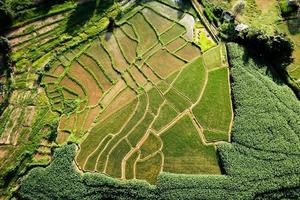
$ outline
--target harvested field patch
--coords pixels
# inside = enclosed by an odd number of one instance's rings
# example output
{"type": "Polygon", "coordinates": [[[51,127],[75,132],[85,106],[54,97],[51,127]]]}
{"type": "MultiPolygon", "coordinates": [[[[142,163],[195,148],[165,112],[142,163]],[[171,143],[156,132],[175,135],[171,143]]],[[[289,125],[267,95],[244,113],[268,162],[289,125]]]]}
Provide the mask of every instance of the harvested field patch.
{"type": "Polygon", "coordinates": [[[182,118],[173,126],[161,135],[163,142],[163,148],[164,160],[163,171],[168,172],[174,173],[197,174],[220,174],[220,170],[218,165],[215,151],[214,146],[206,146],[201,143],[200,137],[190,118],[187,115],[182,118]]]}
{"type": "Polygon", "coordinates": [[[42,84],[43,82],[43,84],[56,83],[57,81],[57,77],[51,76],[46,74],[46,75],[43,76],[42,84]]]}
{"type": "Polygon", "coordinates": [[[159,43],[156,44],[156,45],[144,54],[143,55],[141,61],[143,63],[139,64],[138,65],[138,66],[142,66],[140,65],[142,64],[149,58],[161,49],[164,47],[159,43]]]}
{"type": "Polygon", "coordinates": [[[77,56],[71,51],[69,51],[65,53],[65,57],[70,61],[75,60],[73,59],[77,56]]]}
{"type": "Polygon", "coordinates": [[[78,96],[76,93],[72,92],[69,90],[65,88],[63,88],[62,91],[63,95],[65,99],[76,99],[78,96]]]}
{"type": "Polygon", "coordinates": [[[134,91],[127,87],[126,89],[125,89],[117,95],[109,105],[99,116],[99,120],[101,121],[105,119],[120,109],[133,101],[136,97],[136,95],[134,91]]]}
{"type": "Polygon", "coordinates": [[[172,41],[174,40],[185,33],[186,31],[185,27],[181,25],[177,24],[174,24],[173,27],[168,30],[162,34],[160,36],[160,40],[163,44],[167,44],[172,41]]]}
{"type": "Polygon", "coordinates": [[[68,89],[69,90],[70,90],[77,94],[81,99],[84,99],[85,97],[85,92],[81,85],[80,85],[76,82],[71,79],[67,76],[65,76],[60,83],[60,85],[68,89]]]}
{"type": "Polygon", "coordinates": [[[64,131],[60,131],[57,133],[56,142],[58,144],[62,144],[66,142],[67,142],[68,138],[70,134],[68,132],[64,131]]]}
{"type": "Polygon", "coordinates": [[[116,81],[119,77],[117,73],[113,68],[112,66],[112,62],[109,56],[109,55],[103,47],[98,39],[94,41],[94,42],[91,46],[86,52],[87,54],[91,56],[103,67],[105,71],[111,79],[116,81]]]}
{"type": "Polygon", "coordinates": [[[151,9],[147,8],[144,8],[142,11],[143,14],[150,23],[154,28],[157,32],[159,34],[163,33],[166,30],[172,26],[173,22],[170,20],[158,14],[151,9]]]}
{"type": "Polygon", "coordinates": [[[54,76],[58,77],[62,75],[63,75],[65,69],[64,68],[62,65],[56,65],[58,66],[53,66],[49,71],[48,73],[54,76]]]}
{"type": "Polygon", "coordinates": [[[84,125],[84,130],[88,130],[91,126],[94,121],[100,112],[101,110],[100,106],[97,106],[93,108],[90,108],[87,116],[86,117],[84,125]]]}
{"type": "Polygon", "coordinates": [[[156,72],[162,77],[165,78],[172,73],[180,69],[185,63],[181,60],[177,58],[166,50],[160,50],[152,56],[147,60],[147,62],[152,69],[156,72]]]}
{"type": "Polygon", "coordinates": [[[157,12],[163,15],[169,19],[179,20],[182,16],[183,14],[182,12],[176,9],[170,7],[164,4],[160,3],[157,1],[151,1],[146,4],[146,6],[153,9],[157,12]]]}
{"type": "Polygon", "coordinates": [[[29,127],[32,123],[35,115],[36,114],[35,110],[36,112],[36,107],[34,106],[28,106],[27,108],[26,106],[26,111],[25,118],[22,125],[25,126],[29,127]]]}
{"type": "Polygon", "coordinates": [[[156,83],[160,81],[160,78],[153,72],[151,68],[146,65],[143,65],[142,70],[146,77],[154,83],[156,83]]]}
{"type": "Polygon", "coordinates": [[[128,72],[125,72],[123,75],[123,77],[125,81],[128,86],[129,87],[133,89],[134,90],[138,87],[136,83],[128,72]]]}
{"type": "Polygon", "coordinates": [[[157,43],[157,38],[156,34],[154,30],[144,18],[142,14],[138,13],[128,21],[135,27],[133,28],[137,31],[138,39],[139,37],[139,42],[137,52],[138,55],[142,54],[157,43]]]}
{"type": "Polygon", "coordinates": [[[109,52],[111,56],[112,60],[112,62],[115,66],[114,67],[118,69],[121,72],[125,71],[129,66],[129,65],[123,55],[119,47],[115,37],[112,33],[109,32],[104,35],[102,40],[105,47],[109,52]]]}
{"type": "Polygon", "coordinates": [[[83,54],[79,57],[78,62],[80,63],[84,66],[91,70],[91,71],[96,78],[97,80],[102,86],[104,90],[105,91],[106,91],[111,87],[111,83],[110,82],[106,77],[102,70],[101,69],[94,60],[90,57],[84,54],[83,54]]]}
{"type": "Polygon", "coordinates": [[[134,30],[131,25],[130,25],[127,23],[126,23],[122,25],[121,28],[124,32],[125,33],[131,38],[136,40],[138,39],[137,35],[136,35],[134,30]]]}
{"type": "Polygon", "coordinates": [[[166,47],[170,52],[173,52],[177,50],[185,44],[188,43],[182,38],[180,37],[175,40],[169,43],[166,47]]]}
{"type": "Polygon", "coordinates": [[[208,82],[201,100],[193,109],[193,112],[199,122],[204,128],[210,129],[214,130],[215,129],[227,132],[229,131],[231,119],[231,102],[229,90],[228,68],[222,68],[220,69],[209,72],[208,78],[208,82]],[[214,101],[211,100],[214,99],[214,101]]]}
{"type": "Polygon", "coordinates": [[[112,102],[113,98],[119,94],[120,92],[126,88],[126,84],[123,79],[120,79],[103,98],[101,101],[101,105],[104,107],[106,107],[112,102]]]}
{"type": "Polygon", "coordinates": [[[201,55],[201,50],[195,45],[191,43],[187,43],[184,47],[177,51],[176,52],[175,54],[181,58],[182,58],[187,61],[191,61],[197,57],[201,55]]]}
{"type": "Polygon", "coordinates": [[[87,92],[87,94],[89,105],[93,105],[97,104],[101,96],[102,96],[102,92],[93,76],[86,71],[79,63],[75,62],[74,62],[71,67],[69,71],[69,75],[70,75],[80,82],[85,88],[87,92]]]}
{"type": "Polygon", "coordinates": [[[138,85],[142,86],[146,84],[147,83],[147,79],[146,78],[140,70],[134,65],[130,70],[130,72],[134,78],[137,82],[138,85]]]}
{"type": "Polygon", "coordinates": [[[136,57],[136,52],[138,44],[136,41],[131,39],[125,34],[123,32],[121,29],[115,29],[114,33],[117,40],[120,46],[122,52],[124,56],[129,63],[133,63],[135,61],[136,57]]]}

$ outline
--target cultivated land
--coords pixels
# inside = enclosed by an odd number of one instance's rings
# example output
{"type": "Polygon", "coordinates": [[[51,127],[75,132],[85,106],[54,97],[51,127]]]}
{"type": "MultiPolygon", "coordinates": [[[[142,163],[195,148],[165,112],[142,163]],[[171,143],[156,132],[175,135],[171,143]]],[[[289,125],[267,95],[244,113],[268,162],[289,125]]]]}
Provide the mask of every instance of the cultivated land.
{"type": "MultiPolygon", "coordinates": [[[[226,47],[222,44],[217,45],[210,37],[204,26],[194,29],[195,23],[201,24],[194,9],[189,6],[185,8],[171,2],[150,1],[127,9],[125,15],[117,19],[114,30],[105,30],[100,28],[108,21],[96,15],[92,17],[90,22],[86,23],[77,43],[65,34],[66,42],[62,51],[57,47],[55,35],[64,33],[63,26],[72,26],[68,20],[73,14],[66,11],[64,15],[57,15],[40,25],[33,24],[24,26],[35,27],[31,31],[17,29],[8,34],[17,62],[16,69],[23,74],[15,79],[15,87],[23,88],[34,87],[35,82],[30,83],[28,70],[34,70],[44,65],[48,66],[39,83],[45,88],[39,90],[44,96],[48,111],[56,115],[57,130],[54,125],[52,131],[57,131],[55,143],[61,146],[71,141],[80,145],[75,161],[81,171],[102,172],[112,177],[124,179],[143,179],[154,184],[158,175],[162,172],[193,174],[221,174],[215,149],[216,142],[229,141],[233,115],[231,106],[227,56],[220,50],[226,47]],[[48,53],[41,57],[36,50],[29,55],[38,59],[26,70],[23,63],[29,62],[20,55],[38,43],[37,50],[45,45],[45,50],[58,51],[55,57],[48,53]],[[214,81],[217,77],[222,79],[221,83],[214,81]],[[223,137],[213,136],[220,132],[223,137]],[[91,35],[88,40],[82,39],[91,35]],[[195,142],[191,147],[190,141],[195,142]],[[211,118],[216,121],[210,123],[211,118]]],[[[3,126],[0,141],[4,144],[17,145],[20,129],[19,124],[29,112],[32,121],[38,110],[35,105],[31,109],[9,106],[1,117],[15,116],[3,126]]],[[[79,16],[86,9],[93,9],[95,5],[86,2],[78,11],[79,16]]],[[[7,146],[0,157],[4,159],[10,150],[7,146]]],[[[108,9],[109,14],[114,15],[115,7],[108,9]]],[[[49,153],[43,151],[45,158],[49,159],[49,153]]],[[[75,21],[82,19],[78,16],[73,16],[75,21]]],[[[71,29],[69,34],[73,34],[71,29]]]]}
{"type": "MultiPolygon", "coordinates": [[[[186,23],[182,20],[188,16],[195,19],[190,13],[184,13],[177,15],[178,10],[155,1],[156,6],[164,7],[163,11],[150,6],[153,2],[143,4],[130,12],[122,20],[117,21],[118,27],[112,31],[101,34],[94,41],[85,45],[84,49],[65,68],[64,72],[56,79],[48,79],[47,75],[42,82],[46,85],[54,84],[54,88],[62,87],[74,96],[70,101],[78,102],[81,108],[66,115],[70,121],[60,125],[59,129],[62,133],[69,132],[70,136],[78,139],[80,146],[76,159],[79,168],[85,171],[93,171],[102,172],[117,178],[133,178],[144,179],[155,184],[156,177],[163,171],[177,173],[190,173],[219,174],[220,170],[217,161],[215,149],[215,142],[222,141],[228,141],[232,118],[228,72],[227,66],[222,63],[225,57],[219,50],[225,46],[220,45],[209,52],[217,51],[215,67],[223,72],[217,76],[223,81],[217,86],[210,83],[215,81],[210,68],[210,64],[206,64],[206,53],[202,54],[201,49],[193,43],[187,35],[186,23]],[[225,136],[209,143],[204,134],[206,130],[220,131],[225,136]],[[207,126],[206,122],[201,120],[203,116],[208,119],[213,118],[220,126],[207,126]],[[69,77],[74,85],[63,83],[64,77],[69,77]],[[80,95],[81,90],[75,91],[75,85],[80,87],[84,91],[84,96],[80,95]],[[210,97],[207,94],[210,90],[216,96],[210,97]],[[190,146],[189,140],[196,142],[194,147],[190,146]],[[199,107],[206,107],[207,110],[199,111],[199,107]],[[214,98],[209,105],[206,99],[214,98]],[[175,147],[179,140],[183,143],[175,147]],[[164,83],[164,89],[159,88],[164,83]],[[74,125],[70,128],[71,120],[74,125]],[[185,131],[184,126],[190,129],[185,131]],[[170,142],[175,144],[169,147],[170,142]],[[222,115],[218,114],[222,109],[222,115]]],[[[56,96],[49,101],[55,104],[56,96]]]]}
{"type": "MultiPolygon", "coordinates": [[[[285,86],[279,75],[273,72],[274,67],[266,59],[253,56],[251,51],[233,43],[223,43],[219,34],[223,22],[209,15],[212,3],[226,10],[233,10],[239,1],[212,0],[206,5],[205,0],[186,2],[167,0],[104,2],[95,0],[87,1],[66,1],[44,7],[35,7],[39,2],[23,1],[28,7],[18,13],[5,34],[11,47],[10,57],[11,63],[4,74],[1,68],[7,61],[0,48],[0,111],[0,199],[157,199],[162,200],[171,199],[299,199],[299,102],[289,88],[285,86]]],[[[246,7],[237,15],[236,23],[245,23],[268,34],[278,31],[286,33],[295,43],[294,60],[287,68],[288,78],[300,84],[299,37],[299,18],[281,18],[277,0],[244,0],[246,7]]],[[[212,11],[217,15],[221,11],[217,9],[212,11]]],[[[0,2],[0,20],[2,6],[0,2]]]]}

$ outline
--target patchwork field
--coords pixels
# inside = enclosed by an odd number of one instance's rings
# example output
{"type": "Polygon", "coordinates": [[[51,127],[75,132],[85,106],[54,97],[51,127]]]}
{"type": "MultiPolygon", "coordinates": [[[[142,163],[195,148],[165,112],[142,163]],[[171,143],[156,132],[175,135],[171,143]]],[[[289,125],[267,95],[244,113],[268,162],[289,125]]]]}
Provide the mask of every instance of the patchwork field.
{"type": "Polygon", "coordinates": [[[155,2],[144,4],[128,13],[125,20],[117,21],[117,27],[111,32],[102,33],[91,42],[81,46],[82,51],[77,52],[71,50],[51,62],[51,69],[42,80],[47,89],[47,94],[54,109],[63,113],[58,131],[62,134],[56,142],[63,143],[71,139],[80,142],[80,148],[75,160],[79,168],[85,171],[96,171],[105,173],[113,177],[125,179],[144,179],[154,184],[159,173],[163,171],[176,173],[195,174],[220,174],[215,149],[215,143],[219,141],[228,141],[232,118],[228,73],[227,65],[222,62],[227,63],[221,53],[222,45],[216,47],[203,55],[200,48],[193,43],[185,34],[191,30],[186,29],[184,17],[194,17],[188,13],[177,16],[178,10],[156,1],[154,7],[149,5],[155,2]],[[214,58],[210,57],[211,52],[216,52],[214,58]],[[67,62],[62,61],[65,57],[69,57],[67,62]],[[160,87],[164,83],[164,90],[160,87]],[[218,132],[216,137],[213,132],[218,132]],[[218,70],[210,72],[214,68],[218,70]],[[218,136],[221,131],[222,136],[218,136]]]}
{"type": "MultiPolygon", "coordinates": [[[[143,179],[155,185],[157,176],[162,172],[166,172],[190,174],[221,174],[216,151],[216,144],[221,141],[229,141],[233,115],[231,105],[227,62],[225,45],[214,43],[205,28],[201,26],[201,32],[206,34],[199,37],[199,31],[195,32],[194,23],[199,21],[193,9],[186,10],[176,5],[160,1],[143,2],[127,13],[120,19],[116,20],[114,28],[94,34],[97,24],[80,35],[83,39],[87,35],[93,33],[93,37],[78,44],[65,44],[70,46],[51,58],[46,56],[42,59],[46,69],[41,80],[41,84],[45,89],[45,100],[52,111],[59,115],[56,143],[62,145],[68,142],[76,142],[79,147],[75,160],[79,170],[93,172],[101,172],[113,177],[123,179],[143,179]]],[[[6,109],[4,116],[16,116],[0,127],[4,130],[0,138],[0,142],[4,144],[14,144],[17,138],[16,123],[23,120],[24,114],[17,108],[6,109]]],[[[13,50],[17,52],[25,46],[29,37],[25,35],[20,41],[11,40],[13,50]]],[[[16,81],[18,87],[30,83],[22,77],[16,81]]],[[[59,29],[60,25],[54,22],[50,29],[59,29]]],[[[48,34],[46,30],[41,28],[41,34],[48,34]]],[[[38,38],[32,38],[30,42],[34,42],[38,38]]],[[[48,156],[51,152],[43,153],[48,156]]],[[[103,20],[99,24],[108,22],[103,20]]]]}

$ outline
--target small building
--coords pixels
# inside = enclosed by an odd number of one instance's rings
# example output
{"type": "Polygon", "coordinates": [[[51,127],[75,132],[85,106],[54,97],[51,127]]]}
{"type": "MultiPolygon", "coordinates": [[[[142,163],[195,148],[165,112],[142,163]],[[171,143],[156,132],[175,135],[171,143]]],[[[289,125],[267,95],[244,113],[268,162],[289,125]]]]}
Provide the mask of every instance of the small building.
{"type": "Polygon", "coordinates": [[[236,32],[237,31],[240,32],[244,30],[249,28],[249,26],[245,24],[241,23],[239,24],[235,27],[236,32]]]}

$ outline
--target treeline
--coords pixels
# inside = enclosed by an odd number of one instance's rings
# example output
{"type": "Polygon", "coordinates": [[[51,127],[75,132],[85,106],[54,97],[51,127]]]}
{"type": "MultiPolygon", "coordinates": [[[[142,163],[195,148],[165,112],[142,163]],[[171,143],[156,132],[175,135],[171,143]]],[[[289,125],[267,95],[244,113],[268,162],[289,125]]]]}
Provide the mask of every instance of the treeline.
{"type": "Polygon", "coordinates": [[[299,199],[300,178],[300,151],[299,147],[300,125],[300,103],[288,87],[277,84],[266,74],[267,66],[258,60],[254,59],[242,48],[236,44],[229,44],[228,48],[233,79],[232,89],[236,106],[236,115],[232,135],[232,143],[222,143],[217,146],[220,163],[226,175],[215,176],[203,175],[180,175],[165,173],[160,175],[156,186],[150,185],[143,181],[121,181],[111,178],[99,173],[87,173],[81,174],[74,168],[75,145],[67,145],[55,151],[54,159],[50,167],[33,169],[23,181],[20,189],[15,195],[21,199],[150,199],[167,200],[186,199],[262,199],[269,197],[275,199],[290,198],[299,199]]]}
{"type": "Polygon", "coordinates": [[[0,74],[2,81],[1,79],[0,88],[0,92],[3,99],[2,100],[0,103],[0,115],[2,114],[3,110],[7,107],[9,103],[9,99],[12,91],[11,77],[12,69],[11,50],[8,40],[5,38],[0,36],[0,74]]]}

